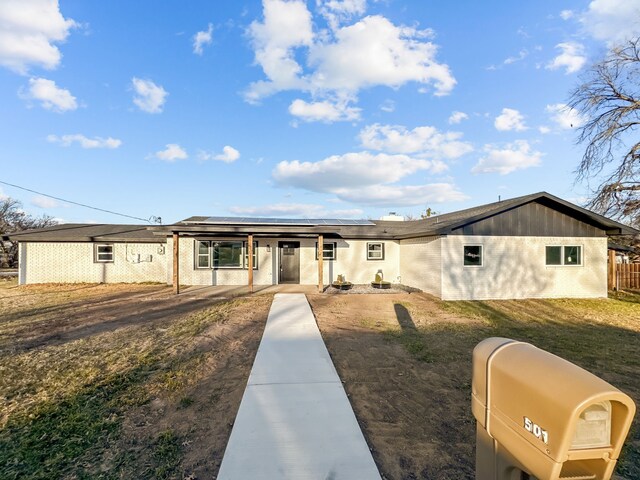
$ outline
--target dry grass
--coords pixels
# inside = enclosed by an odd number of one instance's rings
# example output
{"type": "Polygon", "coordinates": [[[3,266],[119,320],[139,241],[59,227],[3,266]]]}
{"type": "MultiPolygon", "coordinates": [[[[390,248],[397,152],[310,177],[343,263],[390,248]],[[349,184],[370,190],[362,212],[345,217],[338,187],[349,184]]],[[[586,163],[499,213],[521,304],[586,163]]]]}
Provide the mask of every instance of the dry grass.
{"type": "MultiPolygon", "coordinates": [[[[239,341],[231,337],[236,330],[243,339],[243,320],[266,316],[271,297],[258,297],[219,302],[194,303],[180,315],[153,316],[148,319],[126,311],[123,324],[117,309],[128,303],[138,304],[143,297],[157,296],[157,302],[170,301],[166,287],[154,285],[60,285],[21,287],[7,281],[0,283],[0,447],[0,479],[31,478],[182,478],[188,430],[179,425],[163,425],[143,431],[148,438],[141,438],[135,427],[125,428],[132,414],[139,415],[153,400],[171,406],[172,411],[193,409],[195,404],[207,401],[192,394],[197,385],[223,369],[227,360],[218,350],[239,341]],[[78,338],[64,336],[84,326],[80,312],[101,303],[105,323],[90,319],[94,327],[78,338]],[[138,449],[130,446],[141,440],[146,444],[138,449]],[[116,327],[103,328],[109,321],[116,321],[116,327]],[[75,312],[72,323],[64,311],[75,312]],[[24,336],[31,341],[19,343],[24,336]]],[[[243,373],[237,380],[243,387],[254,353],[235,350],[243,355],[243,373]]],[[[251,337],[259,337],[261,322],[251,322],[251,337]]],[[[257,348],[257,340],[248,343],[257,348]]]]}
{"type": "MultiPolygon", "coordinates": [[[[311,303],[326,342],[382,473],[389,479],[414,478],[473,479],[475,424],[470,411],[471,381],[471,352],[476,344],[486,337],[500,336],[529,342],[569,360],[605,379],[631,396],[640,406],[640,294],[620,293],[609,299],[582,300],[574,299],[447,302],[422,294],[368,297],[355,295],[329,298],[319,296],[311,297],[311,303]]],[[[618,475],[629,480],[640,478],[640,426],[636,419],[617,468],[618,475]]]]}

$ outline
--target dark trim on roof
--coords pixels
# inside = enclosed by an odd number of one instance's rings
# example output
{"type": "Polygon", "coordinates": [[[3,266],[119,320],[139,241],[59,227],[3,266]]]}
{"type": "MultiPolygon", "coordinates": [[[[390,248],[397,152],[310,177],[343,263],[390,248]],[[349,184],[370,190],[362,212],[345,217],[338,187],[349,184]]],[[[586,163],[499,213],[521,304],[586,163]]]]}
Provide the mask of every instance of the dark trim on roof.
{"type": "Polygon", "coordinates": [[[164,243],[166,239],[156,236],[144,225],[102,224],[62,224],[40,229],[33,229],[4,235],[3,239],[21,242],[116,242],[141,243],[164,243]]]}

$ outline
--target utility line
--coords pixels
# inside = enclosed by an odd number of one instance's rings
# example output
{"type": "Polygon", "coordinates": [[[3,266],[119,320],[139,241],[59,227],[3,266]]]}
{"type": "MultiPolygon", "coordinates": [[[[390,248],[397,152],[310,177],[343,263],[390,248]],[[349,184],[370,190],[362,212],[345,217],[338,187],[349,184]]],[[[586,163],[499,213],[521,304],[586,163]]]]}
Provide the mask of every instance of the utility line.
{"type": "Polygon", "coordinates": [[[139,220],[150,223],[153,222],[161,223],[161,217],[152,216],[147,219],[143,218],[120,213],[72,201],[40,192],[27,188],[13,184],[0,180],[0,184],[6,185],[43,196],[67,203],[111,214],[129,218],[139,220]]]}

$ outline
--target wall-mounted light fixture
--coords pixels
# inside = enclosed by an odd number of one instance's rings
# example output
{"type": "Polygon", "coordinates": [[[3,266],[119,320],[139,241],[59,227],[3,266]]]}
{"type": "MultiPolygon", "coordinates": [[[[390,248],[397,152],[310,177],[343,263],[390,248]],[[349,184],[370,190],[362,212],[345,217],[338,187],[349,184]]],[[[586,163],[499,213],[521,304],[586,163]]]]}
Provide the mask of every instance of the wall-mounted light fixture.
{"type": "Polygon", "coordinates": [[[266,250],[266,251],[270,253],[271,251],[271,246],[268,244],[267,243],[266,250]]]}

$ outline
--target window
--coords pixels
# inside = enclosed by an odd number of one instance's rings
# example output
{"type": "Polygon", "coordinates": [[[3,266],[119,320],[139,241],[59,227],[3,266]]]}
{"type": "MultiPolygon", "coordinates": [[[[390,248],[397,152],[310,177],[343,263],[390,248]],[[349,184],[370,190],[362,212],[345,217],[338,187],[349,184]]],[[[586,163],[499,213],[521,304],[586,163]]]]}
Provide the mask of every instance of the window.
{"type": "MultiPolygon", "coordinates": [[[[246,246],[246,242],[234,241],[221,241],[199,240],[196,243],[196,268],[248,268],[248,252],[246,246]]],[[[258,270],[258,241],[253,241],[253,269],[258,270]]]]}
{"type": "MultiPolygon", "coordinates": [[[[253,241],[253,252],[252,256],[253,266],[253,270],[257,270],[258,268],[258,258],[257,254],[258,250],[258,243],[257,241],[253,241]]],[[[243,245],[245,249],[244,258],[244,267],[242,268],[248,269],[248,253],[247,242],[244,242],[243,245]]]]}
{"type": "Polygon", "coordinates": [[[463,253],[464,261],[464,266],[483,266],[482,249],[482,245],[465,245],[463,253]]]}
{"type": "Polygon", "coordinates": [[[546,246],[546,265],[549,266],[572,265],[582,265],[581,250],[581,246],[546,246]]]}
{"type": "MultiPolygon", "coordinates": [[[[335,260],[336,258],[336,243],[323,243],[323,259],[326,260],[335,260]]],[[[315,246],[316,256],[316,261],[317,259],[318,243],[316,242],[315,246]]]]}
{"type": "Polygon", "coordinates": [[[214,268],[238,268],[242,267],[243,251],[243,242],[228,242],[230,241],[218,242],[213,241],[212,244],[212,259],[214,268]]]}
{"type": "Polygon", "coordinates": [[[384,260],[384,243],[380,242],[371,242],[367,244],[367,260],[384,260]]]}
{"type": "Polygon", "coordinates": [[[100,263],[112,263],[114,260],[114,253],[112,244],[95,244],[94,256],[95,262],[100,263]]]}
{"type": "Polygon", "coordinates": [[[210,263],[210,243],[212,242],[206,241],[197,241],[197,268],[210,268],[211,264],[210,263]]]}

